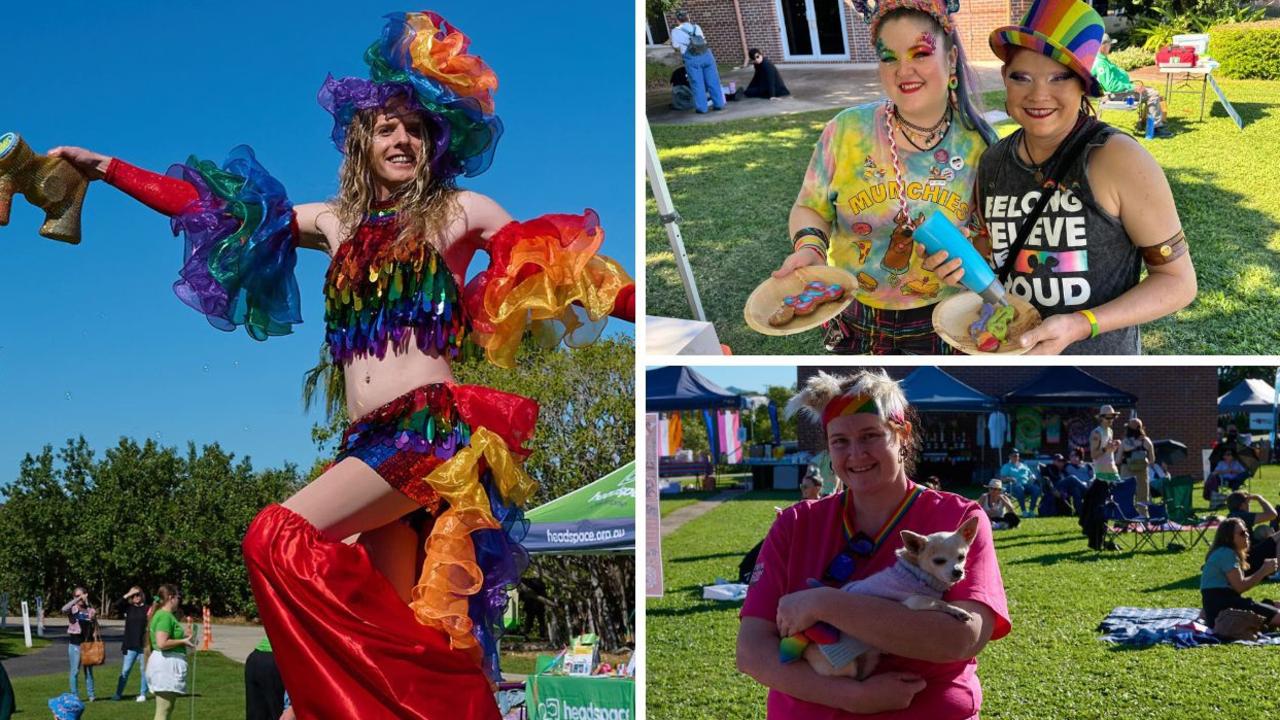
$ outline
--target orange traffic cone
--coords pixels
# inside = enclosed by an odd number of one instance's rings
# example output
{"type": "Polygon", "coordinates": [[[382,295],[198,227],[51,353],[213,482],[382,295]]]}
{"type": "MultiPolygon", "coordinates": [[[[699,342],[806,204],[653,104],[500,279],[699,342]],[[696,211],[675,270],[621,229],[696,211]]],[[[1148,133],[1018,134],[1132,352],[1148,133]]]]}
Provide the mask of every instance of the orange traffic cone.
{"type": "Polygon", "coordinates": [[[203,606],[203,629],[204,633],[201,648],[202,651],[209,651],[212,646],[211,612],[208,606],[203,606]]]}

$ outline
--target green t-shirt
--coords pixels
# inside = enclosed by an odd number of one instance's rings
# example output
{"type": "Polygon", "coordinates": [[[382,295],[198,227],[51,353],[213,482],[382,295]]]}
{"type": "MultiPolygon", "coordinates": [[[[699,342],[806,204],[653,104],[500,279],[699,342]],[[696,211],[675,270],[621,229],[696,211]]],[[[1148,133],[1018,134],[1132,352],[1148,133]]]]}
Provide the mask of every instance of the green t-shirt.
{"type": "Polygon", "coordinates": [[[270,642],[269,638],[264,637],[260,642],[255,648],[256,650],[269,653],[273,652],[270,642]]]}
{"type": "Polygon", "coordinates": [[[1098,80],[1099,84],[1106,93],[1113,94],[1123,93],[1132,91],[1134,87],[1128,74],[1105,56],[1099,53],[1096,57],[1091,73],[1098,80]]]}
{"type": "MultiPolygon", "coordinates": [[[[157,632],[163,631],[168,633],[170,639],[181,639],[185,638],[183,626],[171,612],[167,610],[161,609],[154,612],[150,625],[150,640],[153,648],[158,649],[156,638],[157,632]]],[[[165,649],[164,651],[186,655],[186,645],[165,649]]]]}
{"type": "Polygon", "coordinates": [[[1233,549],[1226,547],[1218,547],[1208,555],[1203,568],[1200,589],[1232,589],[1226,578],[1226,573],[1240,566],[1238,557],[1233,549]]]}

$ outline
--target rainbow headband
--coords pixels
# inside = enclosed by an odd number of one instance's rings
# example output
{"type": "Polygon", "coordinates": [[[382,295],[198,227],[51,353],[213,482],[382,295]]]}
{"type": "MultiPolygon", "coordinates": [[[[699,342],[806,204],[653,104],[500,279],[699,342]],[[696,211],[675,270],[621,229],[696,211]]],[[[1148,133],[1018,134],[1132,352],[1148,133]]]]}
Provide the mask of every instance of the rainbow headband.
{"type": "MultiPolygon", "coordinates": [[[[824,409],[822,415],[822,423],[825,429],[835,418],[862,413],[876,414],[879,418],[884,416],[878,403],[874,398],[866,395],[841,395],[830,401],[824,409]]],[[[904,418],[899,415],[889,419],[899,422],[903,422],[904,418]]]]}

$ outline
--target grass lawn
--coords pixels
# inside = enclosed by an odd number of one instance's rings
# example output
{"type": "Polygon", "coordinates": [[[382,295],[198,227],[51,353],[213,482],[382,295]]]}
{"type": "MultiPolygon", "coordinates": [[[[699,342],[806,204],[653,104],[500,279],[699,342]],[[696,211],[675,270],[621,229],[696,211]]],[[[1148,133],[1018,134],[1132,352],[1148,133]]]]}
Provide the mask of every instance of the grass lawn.
{"type": "MultiPolygon", "coordinates": [[[[1199,605],[1198,580],[1206,546],[1181,552],[1155,551],[1098,554],[1089,550],[1074,518],[1027,519],[1017,530],[998,532],[996,541],[1014,632],[988,646],[980,656],[979,673],[984,693],[983,719],[1204,718],[1217,715],[1235,720],[1274,718],[1280,710],[1280,699],[1272,692],[1270,679],[1280,676],[1280,648],[1223,646],[1178,651],[1164,645],[1142,650],[1118,649],[1098,641],[1095,626],[1115,606],[1190,607],[1199,605]]],[[[685,525],[663,542],[666,597],[648,600],[647,704],[651,718],[764,718],[765,689],[734,670],[734,651],[740,605],[700,600],[700,585],[734,573],[741,556],[767,532],[776,506],[794,500],[792,492],[751,492],[685,525]]],[[[1280,487],[1280,471],[1272,466],[1251,489],[1274,500],[1280,487]]],[[[1249,593],[1256,597],[1276,596],[1280,587],[1271,583],[1249,593]]]]}
{"type": "Polygon", "coordinates": [[[36,636],[33,628],[33,648],[29,649],[25,646],[25,640],[22,630],[7,629],[0,633],[0,659],[22,655],[49,645],[51,641],[49,639],[36,636]]]}
{"type": "MultiPolygon", "coordinates": [[[[244,666],[216,652],[201,652],[195,660],[193,678],[189,667],[188,686],[190,690],[194,679],[194,716],[203,720],[242,720],[245,714],[244,683],[244,666]]],[[[135,693],[126,701],[110,702],[121,667],[118,660],[95,669],[95,683],[98,702],[87,704],[85,719],[110,718],[114,720],[149,720],[154,717],[155,705],[153,700],[143,703],[134,702],[140,681],[136,668],[126,689],[135,693]]],[[[47,700],[68,691],[68,673],[61,673],[12,679],[20,718],[46,718],[51,716],[47,708],[47,700]]],[[[177,719],[192,717],[191,698],[182,698],[176,702],[173,717],[177,719]]],[[[85,698],[83,674],[80,679],[80,697],[85,698]]]]}
{"type": "MultiPolygon", "coordinates": [[[[1273,310],[1280,301],[1280,196],[1271,191],[1268,180],[1280,155],[1280,81],[1219,81],[1247,125],[1241,133],[1216,103],[1202,123],[1196,122],[1199,103],[1184,94],[1176,97],[1170,110],[1171,139],[1141,140],[1166,170],[1197,267],[1200,294],[1192,306],[1143,328],[1144,352],[1154,354],[1269,354],[1280,344],[1280,325],[1273,310]]],[[[810,354],[823,352],[819,331],[777,338],[757,334],[746,327],[741,311],[750,292],[790,254],[786,220],[821,128],[836,112],[817,112],[698,125],[664,125],[651,127],[676,208],[683,218],[680,227],[707,317],[735,354],[810,354]]],[[[647,312],[652,315],[690,317],[669,243],[649,196],[646,229],[647,312]]],[[[1108,111],[1102,118],[1124,129],[1131,125],[1132,112],[1108,111]]],[[[999,92],[988,99],[988,107],[1000,107],[999,92]]]]}

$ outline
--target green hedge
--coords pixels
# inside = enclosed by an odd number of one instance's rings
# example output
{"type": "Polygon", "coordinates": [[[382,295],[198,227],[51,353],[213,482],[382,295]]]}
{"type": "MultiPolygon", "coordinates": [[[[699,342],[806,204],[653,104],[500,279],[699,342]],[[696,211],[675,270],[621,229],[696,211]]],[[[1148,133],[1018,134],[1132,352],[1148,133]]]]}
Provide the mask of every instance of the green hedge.
{"type": "Polygon", "coordinates": [[[1210,29],[1209,55],[1221,63],[1218,73],[1228,78],[1247,79],[1280,79],[1280,19],[1254,22],[1222,25],[1210,29]]]}
{"type": "Polygon", "coordinates": [[[1155,64],[1155,54],[1139,46],[1132,46],[1107,54],[1112,62],[1125,71],[1129,71],[1155,64]]]}

